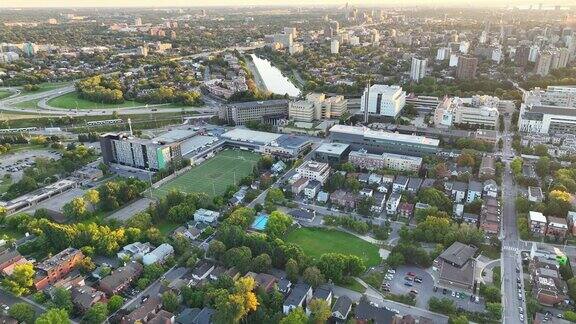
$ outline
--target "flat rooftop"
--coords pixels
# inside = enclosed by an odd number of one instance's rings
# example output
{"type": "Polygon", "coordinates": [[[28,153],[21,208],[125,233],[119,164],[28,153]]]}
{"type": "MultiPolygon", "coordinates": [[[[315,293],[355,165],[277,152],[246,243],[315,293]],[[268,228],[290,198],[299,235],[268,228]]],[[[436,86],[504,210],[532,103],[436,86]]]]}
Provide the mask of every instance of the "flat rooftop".
{"type": "Polygon", "coordinates": [[[217,138],[212,136],[208,136],[198,135],[183,141],[181,144],[181,151],[183,156],[191,152],[210,144],[217,141],[218,140],[217,138]]]}
{"type": "Polygon", "coordinates": [[[410,135],[394,133],[389,132],[372,130],[368,128],[364,127],[351,126],[343,125],[335,125],[330,129],[330,133],[341,133],[359,136],[362,136],[366,138],[374,138],[374,139],[391,141],[402,142],[425,145],[432,146],[436,147],[439,146],[439,140],[425,137],[423,136],[410,135]]]}
{"type": "Polygon", "coordinates": [[[541,105],[537,105],[535,106],[531,106],[533,107],[527,111],[530,113],[538,113],[554,115],[563,116],[567,116],[576,117],[576,109],[568,107],[548,106],[541,105]]]}
{"type": "Polygon", "coordinates": [[[173,129],[157,137],[152,140],[153,142],[168,143],[172,143],[184,140],[185,139],[194,136],[197,132],[193,130],[185,129],[173,129]]]}
{"type": "Polygon", "coordinates": [[[319,146],[316,150],[316,152],[327,154],[332,154],[341,155],[349,146],[348,144],[338,143],[323,143],[323,144],[319,146]]]}
{"type": "Polygon", "coordinates": [[[285,135],[282,135],[276,140],[271,144],[276,144],[281,147],[288,148],[298,148],[310,142],[308,139],[302,136],[287,134],[283,134],[285,135]]]}
{"type": "Polygon", "coordinates": [[[441,258],[459,267],[461,267],[465,264],[473,257],[477,250],[475,247],[458,242],[455,242],[439,256],[441,258]]]}
{"type": "Polygon", "coordinates": [[[283,135],[281,134],[272,133],[266,132],[257,131],[241,128],[235,128],[221,135],[223,138],[235,141],[246,142],[263,145],[267,145],[279,139],[283,135]]]}

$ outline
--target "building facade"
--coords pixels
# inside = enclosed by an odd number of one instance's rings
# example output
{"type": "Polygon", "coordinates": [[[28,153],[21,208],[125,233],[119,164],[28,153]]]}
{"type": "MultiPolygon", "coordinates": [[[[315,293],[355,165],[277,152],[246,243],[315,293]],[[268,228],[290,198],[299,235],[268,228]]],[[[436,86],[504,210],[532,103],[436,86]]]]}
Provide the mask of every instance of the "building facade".
{"type": "Polygon", "coordinates": [[[361,104],[361,112],[363,112],[367,109],[369,114],[373,114],[381,116],[385,116],[395,118],[398,116],[405,105],[406,97],[406,93],[400,86],[376,85],[371,86],[369,90],[365,89],[360,102],[361,104]],[[366,108],[366,100],[368,105],[366,108]]]}
{"type": "Polygon", "coordinates": [[[239,125],[243,125],[249,121],[258,121],[273,124],[280,119],[285,119],[288,115],[288,100],[278,100],[256,101],[224,105],[219,107],[219,118],[230,124],[239,125]]]}

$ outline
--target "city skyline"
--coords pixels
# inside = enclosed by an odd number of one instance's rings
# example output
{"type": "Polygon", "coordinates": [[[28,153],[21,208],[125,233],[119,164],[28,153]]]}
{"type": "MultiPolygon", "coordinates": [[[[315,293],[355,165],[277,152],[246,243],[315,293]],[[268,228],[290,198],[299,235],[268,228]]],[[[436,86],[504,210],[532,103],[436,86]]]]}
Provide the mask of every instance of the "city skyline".
{"type": "Polygon", "coordinates": [[[151,0],[128,0],[120,3],[110,0],[83,0],[79,1],[67,0],[32,0],[28,1],[16,0],[8,0],[0,3],[0,8],[54,8],[65,7],[69,8],[104,7],[203,7],[226,6],[343,6],[347,3],[356,6],[374,6],[379,7],[396,6],[451,6],[458,5],[461,7],[479,7],[486,6],[495,7],[518,6],[537,6],[541,4],[545,6],[565,6],[569,5],[576,6],[576,3],[571,4],[554,0],[533,1],[515,0],[502,1],[494,0],[472,1],[444,0],[435,0],[431,1],[423,0],[388,0],[384,1],[372,0],[353,0],[349,1],[335,0],[320,0],[316,1],[308,0],[287,1],[287,0],[276,1],[271,5],[269,1],[263,0],[238,1],[232,0],[219,0],[215,1],[205,0],[199,0],[191,2],[186,0],[174,0],[167,4],[163,2],[159,3],[151,0]]]}

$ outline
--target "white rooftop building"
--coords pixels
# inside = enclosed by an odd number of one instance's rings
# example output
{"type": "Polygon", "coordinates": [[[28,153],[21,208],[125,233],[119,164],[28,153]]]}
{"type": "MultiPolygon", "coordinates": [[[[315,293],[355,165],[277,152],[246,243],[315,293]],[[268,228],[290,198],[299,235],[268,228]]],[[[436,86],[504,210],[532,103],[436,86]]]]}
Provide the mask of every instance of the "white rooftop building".
{"type": "Polygon", "coordinates": [[[143,256],[142,261],[144,265],[150,265],[159,262],[163,262],[167,257],[173,255],[174,251],[173,247],[169,244],[165,243],[163,243],[155,249],[147,254],[143,256]]]}
{"type": "Polygon", "coordinates": [[[396,118],[404,107],[406,99],[406,92],[399,86],[392,86],[375,84],[370,87],[365,89],[360,102],[361,104],[361,112],[363,112],[367,109],[369,114],[373,114],[381,116],[386,116],[396,118]],[[368,105],[366,108],[366,96],[368,96],[368,105]]]}

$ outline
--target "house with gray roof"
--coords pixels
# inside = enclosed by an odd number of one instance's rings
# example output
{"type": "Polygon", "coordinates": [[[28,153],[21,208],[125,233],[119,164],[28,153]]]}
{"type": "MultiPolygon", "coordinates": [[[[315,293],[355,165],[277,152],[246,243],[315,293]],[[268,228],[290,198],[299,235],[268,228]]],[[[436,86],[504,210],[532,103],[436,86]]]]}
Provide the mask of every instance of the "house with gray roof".
{"type": "Polygon", "coordinates": [[[313,292],[311,286],[303,283],[295,284],[290,293],[283,303],[283,313],[287,314],[294,309],[298,307],[306,308],[309,301],[311,300],[313,292]]]}

